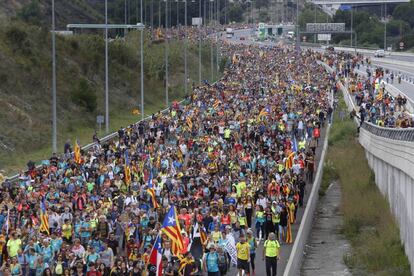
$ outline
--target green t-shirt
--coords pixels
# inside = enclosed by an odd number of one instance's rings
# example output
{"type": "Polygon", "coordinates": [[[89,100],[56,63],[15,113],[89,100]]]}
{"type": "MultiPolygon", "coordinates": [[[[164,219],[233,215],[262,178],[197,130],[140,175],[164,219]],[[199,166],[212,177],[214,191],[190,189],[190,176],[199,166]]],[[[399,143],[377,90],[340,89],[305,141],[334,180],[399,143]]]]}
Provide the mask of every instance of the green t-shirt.
{"type": "Polygon", "coordinates": [[[87,188],[90,193],[94,188],[94,185],[96,185],[92,182],[88,182],[87,184],[87,188]]]}
{"type": "Polygon", "coordinates": [[[7,246],[9,255],[9,257],[13,257],[17,256],[18,252],[18,251],[21,247],[22,241],[20,239],[16,239],[14,240],[10,240],[7,242],[7,246]]]}

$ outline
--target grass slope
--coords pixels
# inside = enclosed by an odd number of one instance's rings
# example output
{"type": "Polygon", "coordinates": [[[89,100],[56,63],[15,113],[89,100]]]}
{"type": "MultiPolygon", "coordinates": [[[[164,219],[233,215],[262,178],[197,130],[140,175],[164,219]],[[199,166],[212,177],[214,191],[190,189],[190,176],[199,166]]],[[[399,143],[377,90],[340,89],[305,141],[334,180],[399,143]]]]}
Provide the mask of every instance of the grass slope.
{"type": "MultiPolygon", "coordinates": [[[[342,190],[342,202],[341,207],[344,217],[343,232],[352,245],[351,253],[344,257],[344,261],[352,270],[354,275],[411,275],[409,262],[406,256],[400,239],[398,226],[390,210],[388,202],[380,192],[375,183],[373,171],[369,168],[364,151],[357,139],[356,125],[347,117],[341,121],[339,117],[339,110],[346,110],[344,102],[341,98],[340,107],[336,112],[334,121],[329,138],[329,146],[327,158],[328,167],[324,185],[326,190],[327,185],[335,178],[339,178],[342,190]]],[[[323,187],[320,192],[324,192],[323,187]]]]}
{"type": "MultiPolygon", "coordinates": [[[[40,160],[48,157],[51,152],[51,51],[50,34],[46,29],[17,22],[13,22],[6,26],[0,26],[0,110],[0,169],[6,169],[6,176],[24,168],[24,164],[29,160],[40,160]]],[[[101,35],[79,35],[71,37],[57,37],[57,89],[58,135],[59,152],[63,150],[63,145],[68,138],[73,142],[78,138],[82,144],[90,143],[93,132],[98,128],[95,122],[97,114],[104,114],[104,41],[101,35]]],[[[115,40],[109,44],[109,67],[110,121],[111,131],[136,121],[141,117],[130,114],[140,101],[139,40],[137,32],[130,32],[125,40],[115,40]]],[[[146,116],[165,107],[164,72],[164,44],[151,44],[149,39],[145,42],[144,73],[146,116]]],[[[184,64],[182,40],[170,42],[169,60],[170,78],[170,101],[183,98],[184,64]]],[[[192,82],[198,80],[198,47],[189,47],[189,60],[190,88],[192,82]]],[[[211,79],[210,52],[209,47],[204,44],[202,53],[203,63],[203,79],[211,79]]]]}

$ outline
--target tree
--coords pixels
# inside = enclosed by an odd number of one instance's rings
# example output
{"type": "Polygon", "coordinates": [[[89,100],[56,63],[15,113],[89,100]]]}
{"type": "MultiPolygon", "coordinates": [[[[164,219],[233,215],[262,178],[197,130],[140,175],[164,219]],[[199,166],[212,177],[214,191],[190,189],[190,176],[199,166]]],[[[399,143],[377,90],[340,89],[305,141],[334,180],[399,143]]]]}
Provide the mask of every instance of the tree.
{"type": "Polygon", "coordinates": [[[326,22],[328,17],[328,20],[330,23],[331,19],[331,18],[319,8],[316,9],[316,14],[315,12],[315,8],[309,5],[306,5],[301,11],[299,17],[299,24],[302,29],[306,28],[306,23],[311,23],[315,22],[315,18],[316,16],[316,21],[317,23],[326,22]]]}
{"type": "Polygon", "coordinates": [[[242,22],[243,20],[243,14],[244,10],[243,9],[239,3],[235,3],[229,7],[228,15],[230,22],[242,22]]]}
{"type": "Polygon", "coordinates": [[[404,21],[408,23],[413,29],[414,27],[414,1],[412,1],[408,3],[404,3],[399,5],[394,9],[393,16],[394,19],[399,19],[404,21]]]}

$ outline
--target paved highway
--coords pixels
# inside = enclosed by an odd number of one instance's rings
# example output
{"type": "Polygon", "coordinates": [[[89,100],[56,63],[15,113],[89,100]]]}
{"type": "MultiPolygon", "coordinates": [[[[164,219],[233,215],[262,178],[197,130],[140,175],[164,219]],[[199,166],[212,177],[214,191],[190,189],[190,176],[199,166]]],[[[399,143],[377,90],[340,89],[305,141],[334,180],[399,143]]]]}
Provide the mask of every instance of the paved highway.
{"type": "MultiPolygon", "coordinates": [[[[235,30],[234,36],[230,39],[225,39],[226,41],[234,43],[239,43],[251,45],[251,44],[264,45],[274,45],[278,42],[273,42],[269,41],[261,42],[255,41],[251,39],[251,29],[244,29],[242,30],[235,30]],[[244,41],[239,39],[244,37],[244,41]]],[[[280,261],[279,259],[278,263],[277,275],[283,275],[286,266],[292,249],[293,244],[287,244],[282,241],[281,246],[280,261]]],[[[307,204],[308,198],[312,188],[313,183],[307,183],[305,192],[304,205],[298,210],[297,215],[297,219],[296,223],[292,227],[292,231],[293,239],[295,240],[300,224],[302,220],[303,214],[307,204]]],[[[266,275],[265,264],[261,257],[263,248],[263,242],[259,244],[258,249],[256,255],[256,275],[260,276],[262,275],[266,275]]],[[[320,165],[319,164],[320,157],[323,146],[321,142],[316,151],[316,164],[320,165]]],[[[323,141],[325,136],[325,129],[323,129],[321,133],[321,141],[323,141]]],[[[236,269],[232,268],[230,271],[230,275],[236,275],[236,269]]],[[[224,33],[221,37],[225,37],[224,33]]]]}

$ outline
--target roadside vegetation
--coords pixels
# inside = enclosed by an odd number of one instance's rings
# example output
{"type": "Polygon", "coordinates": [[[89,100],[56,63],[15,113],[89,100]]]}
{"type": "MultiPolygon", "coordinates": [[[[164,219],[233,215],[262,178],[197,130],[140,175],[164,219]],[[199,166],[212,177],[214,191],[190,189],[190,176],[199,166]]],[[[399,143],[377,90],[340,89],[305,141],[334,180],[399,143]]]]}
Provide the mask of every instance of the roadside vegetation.
{"type": "MultiPolygon", "coordinates": [[[[5,170],[5,175],[11,175],[24,168],[28,160],[39,161],[51,156],[51,37],[47,28],[31,25],[18,20],[12,20],[9,24],[0,26],[0,109],[0,170],[5,170]]],[[[102,35],[82,34],[73,36],[57,36],[57,105],[58,127],[58,151],[63,152],[63,144],[70,138],[72,145],[77,138],[82,145],[91,142],[93,133],[99,130],[95,116],[104,114],[104,75],[104,40],[102,35]]],[[[125,38],[112,40],[109,46],[109,80],[110,132],[139,120],[142,116],[132,115],[132,110],[138,107],[140,102],[139,37],[137,32],[131,30],[125,38]]],[[[153,43],[147,34],[144,49],[145,116],[150,115],[165,107],[164,43],[153,43]]],[[[184,98],[184,72],[183,41],[173,40],[169,44],[169,102],[184,98]]],[[[190,46],[188,54],[189,92],[193,83],[198,83],[198,46],[190,46]]],[[[212,80],[210,57],[210,47],[207,41],[202,48],[202,79],[212,80]]],[[[218,73],[214,72],[213,79],[217,79],[218,73]]],[[[106,134],[101,130],[100,136],[106,134]]],[[[224,59],[220,64],[226,63],[224,59]]]]}
{"type": "Polygon", "coordinates": [[[323,195],[331,182],[339,179],[342,191],[342,197],[341,210],[343,214],[343,225],[342,232],[352,245],[351,252],[344,257],[344,263],[357,275],[411,275],[409,262],[400,239],[398,226],[390,210],[388,202],[376,186],[373,171],[369,168],[363,149],[358,141],[356,127],[353,121],[346,117],[340,121],[339,110],[346,110],[345,103],[341,97],[340,106],[336,111],[334,120],[329,137],[329,145],[327,157],[327,165],[324,169],[323,181],[319,193],[323,195]]]}

